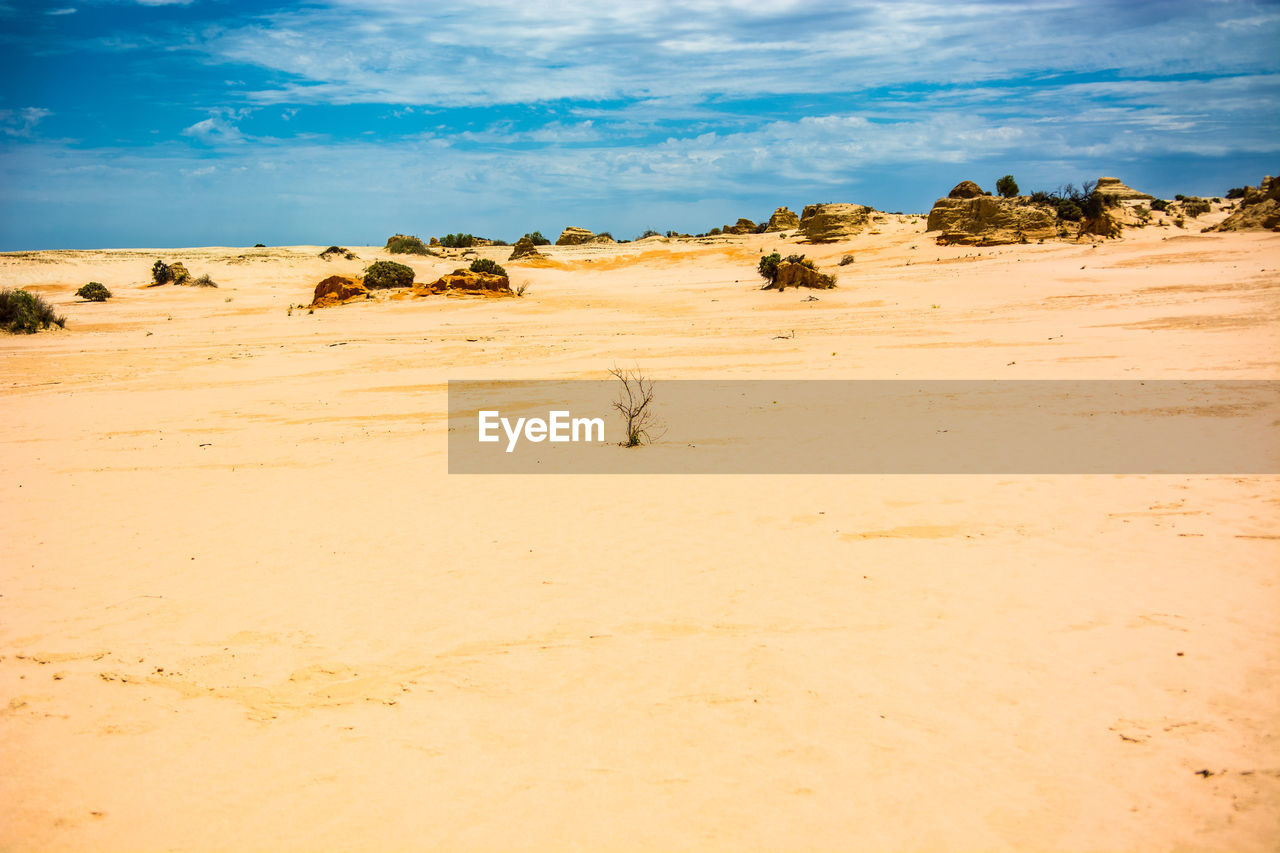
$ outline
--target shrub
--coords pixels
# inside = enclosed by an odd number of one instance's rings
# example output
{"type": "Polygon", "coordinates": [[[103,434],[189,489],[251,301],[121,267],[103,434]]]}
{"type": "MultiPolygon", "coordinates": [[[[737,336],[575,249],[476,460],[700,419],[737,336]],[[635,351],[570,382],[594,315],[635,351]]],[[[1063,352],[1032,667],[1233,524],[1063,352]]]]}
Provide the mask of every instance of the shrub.
{"type": "Polygon", "coordinates": [[[771,254],[761,257],[758,264],[758,273],[771,284],[776,281],[778,273],[778,268],[782,260],[781,254],[775,252],[771,254]]]}
{"type": "Polygon", "coordinates": [[[1236,199],[1243,198],[1246,193],[1246,187],[1236,187],[1228,190],[1225,196],[1228,199],[1236,199]]]}
{"type": "Polygon", "coordinates": [[[536,246],[543,245],[550,245],[551,241],[547,238],[539,231],[536,231],[527,233],[522,237],[536,246]]]}
{"type": "Polygon", "coordinates": [[[1184,201],[1187,197],[1181,194],[1176,194],[1174,198],[1175,198],[1176,201],[1184,201]]]}
{"type": "Polygon", "coordinates": [[[621,384],[619,398],[612,404],[626,421],[626,441],[620,443],[626,447],[636,447],[647,442],[652,443],[652,431],[658,426],[651,407],[654,397],[654,382],[637,370],[621,370],[616,368],[609,371],[621,384]]]}
{"type": "Polygon", "coordinates": [[[336,246],[331,246],[319,253],[319,257],[329,261],[332,256],[340,256],[350,260],[358,259],[355,253],[343,247],[336,246]]]}
{"type": "Polygon", "coordinates": [[[1183,209],[1186,215],[1194,217],[1209,212],[1212,206],[1208,200],[1196,197],[1189,197],[1183,200],[1183,209]]]}
{"type": "Polygon", "coordinates": [[[386,250],[393,254],[401,253],[423,255],[428,253],[426,246],[420,238],[413,236],[398,234],[388,238],[385,246],[386,250]]]}
{"type": "Polygon", "coordinates": [[[1012,175],[1007,174],[997,180],[995,186],[997,192],[1001,196],[1007,198],[1012,198],[1018,196],[1019,192],[1019,188],[1012,175]]]}
{"type": "Polygon", "coordinates": [[[216,288],[217,284],[212,280],[208,274],[202,274],[201,276],[191,279],[188,283],[193,286],[202,287],[211,287],[216,288]]]}
{"type": "Polygon", "coordinates": [[[440,242],[443,247],[450,248],[469,248],[473,246],[475,242],[475,238],[472,234],[459,233],[457,234],[448,234],[440,238],[440,242]]]}
{"type": "Polygon", "coordinates": [[[506,270],[494,260],[486,258],[477,258],[471,262],[469,268],[472,272],[493,274],[503,276],[507,275],[506,270]]]}
{"type": "Polygon", "coordinates": [[[265,244],[260,243],[256,243],[253,248],[266,248],[265,244]]]}
{"type": "Polygon", "coordinates": [[[1169,204],[1168,200],[1160,199],[1153,199],[1150,204],[1151,210],[1163,212],[1167,211],[1169,204]]]}
{"type": "Polygon", "coordinates": [[[103,302],[112,297],[111,292],[102,284],[98,282],[90,282],[79,289],[76,293],[77,296],[86,301],[95,302],[103,302]]]}
{"type": "Polygon", "coordinates": [[[647,229],[636,239],[642,239],[654,236],[661,236],[659,232],[653,229],[647,229]]]}
{"type": "Polygon", "coordinates": [[[65,318],[57,315],[53,308],[40,296],[21,289],[2,289],[0,293],[0,329],[13,334],[31,334],[55,324],[61,328],[65,326],[65,318]]]}
{"type": "Polygon", "coordinates": [[[708,236],[716,235],[720,235],[722,232],[719,227],[714,227],[707,232],[708,236]]]}
{"type": "Polygon", "coordinates": [[[598,237],[604,237],[613,240],[615,239],[611,233],[611,232],[606,231],[600,232],[593,236],[598,237]]]}
{"type": "Polygon", "coordinates": [[[376,261],[364,270],[364,284],[368,289],[384,288],[408,287],[412,285],[415,274],[413,269],[405,265],[391,261],[376,261]]]}
{"type": "Polygon", "coordinates": [[[156,285],[162,285],[173,281],[174,276],[171,267],[158,258],[153,265],[152,270],[153,283],[156,285]]]}

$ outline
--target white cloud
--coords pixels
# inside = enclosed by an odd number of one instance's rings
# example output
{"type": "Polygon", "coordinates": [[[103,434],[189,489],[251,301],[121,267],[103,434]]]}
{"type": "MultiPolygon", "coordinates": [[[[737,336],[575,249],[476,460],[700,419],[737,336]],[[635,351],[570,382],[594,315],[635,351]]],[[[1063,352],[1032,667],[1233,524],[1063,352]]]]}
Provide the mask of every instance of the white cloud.
{"type": "Polygon", "coordinates": [[[79,10],[73,7],[66,7],[64,8],[56,8],[45,11],[45,14],[49,16],[62,16],[74,14],[79,10]]]}
{"type": "Polygon", "coordinates": [[[0,134],[10,137],[29,137],[34,129],[43,119],[53,113],[48,109],[33,107],[29,107],[16,110],[0,109],[0,134]]]}

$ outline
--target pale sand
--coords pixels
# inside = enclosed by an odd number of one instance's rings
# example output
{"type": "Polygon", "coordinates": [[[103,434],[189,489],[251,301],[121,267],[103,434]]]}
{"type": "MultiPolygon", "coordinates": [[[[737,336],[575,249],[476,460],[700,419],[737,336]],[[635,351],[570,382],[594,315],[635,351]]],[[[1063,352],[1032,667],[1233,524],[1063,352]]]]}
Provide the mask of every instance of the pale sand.
{"type": "MultiPolygon", "coordinates": [[[[1043,850],[1275,850],[1280,833],[1280,498],[1276,477],[448,477],[444,420],[447,378],[602,378],[615,362],[664,378],[1280,378],[1280,236],[1150,228],[1104,244],[936,248],[917,218],[890,219],[874,234],[804,250],[840,274],[840,289],[819,294],[758,292],[754,259],[778,238],[548,250],[559,260],[543,268],[509,265],[523,299],[382,300],[287,316],[323,275],[358,270],[382,250],[356,247],[361,261],[322,262],[317,247],[54,253],[0,257],[0,284],[33,285],[68,316],[68,331],[0,340],[0,685],[0,847],[16,850],[632,850],[1043,850]],[[212,275],[220,289],[142,288],[157,256],[212,275]],[[116,291],[108,304],[78,304],[72,290],[94,278],[116,291]]],[[[421,280],[458,264],[412,258],[421,280]]]]}

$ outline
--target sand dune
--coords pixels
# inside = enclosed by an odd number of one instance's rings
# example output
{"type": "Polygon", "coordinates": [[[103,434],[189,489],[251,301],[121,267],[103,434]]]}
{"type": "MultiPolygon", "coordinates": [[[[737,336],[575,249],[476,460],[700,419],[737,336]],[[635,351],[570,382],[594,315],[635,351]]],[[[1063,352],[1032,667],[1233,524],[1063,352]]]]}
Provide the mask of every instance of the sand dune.
{"type": "MultiPolygon", "coordinates": [[[[872,232],[841,243],[800,247],[775,235],[543,249],[550,261],[507,267],[522,299],[378,299],[307,313],[315,282],[386,256],[379,247],[353,247],[359,260],[321,261],[320,246],[0,254],[0,282],[40,292],[68,317],[67,330],[0,339],[0,539],[0,847],[15,850],[594,849],[1273,850],[1280,835],[1280,497],[1275,476],[451,477],[446,472],[446,380],[466,378],[602,378],[618,362],[663,378],[1280,379],[1280,241],[1271,233],[1198,234],[1169,227],[1128,231],[1124,240],[975,248],[934,246],[919,217],[889,217],[872,232]],[[777,248],[805,252],[840,280],[835,291],[761,293],[755,259],[777,248]],[[211,275],[219,288],[145,287],[156,257],[211,275]],[[108,303],[79,303],[73,292],[92,279],[116,292],[108,303]]],[[[425,279],[453,270],[456,259],[397,256],[425,279]]],[[[508,248],[479,251],[505,263],[508,248]]]]}

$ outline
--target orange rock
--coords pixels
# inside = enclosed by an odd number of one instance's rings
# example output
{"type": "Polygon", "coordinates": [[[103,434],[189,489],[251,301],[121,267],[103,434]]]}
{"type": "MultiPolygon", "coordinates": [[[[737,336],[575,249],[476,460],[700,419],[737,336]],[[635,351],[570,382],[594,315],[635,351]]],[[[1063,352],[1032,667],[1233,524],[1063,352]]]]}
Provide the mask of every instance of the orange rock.
{"type": "Polygon", "coordinates": [[[507,276],[488,273],[475,272],[464,269],[458,269],[421,288],[423,294],[455,293],[462,294],[476,294],[490,296],[501,296],[514,295],[507,276]]]}
{"type": "Polygon", "coordinates": [[[312,304],[308,307],[327,307],[341,304],[350,300],[367,298],[368,291],[361,281],[340,275],[333,275],[319,282],[316,286],[312,304]]]}

